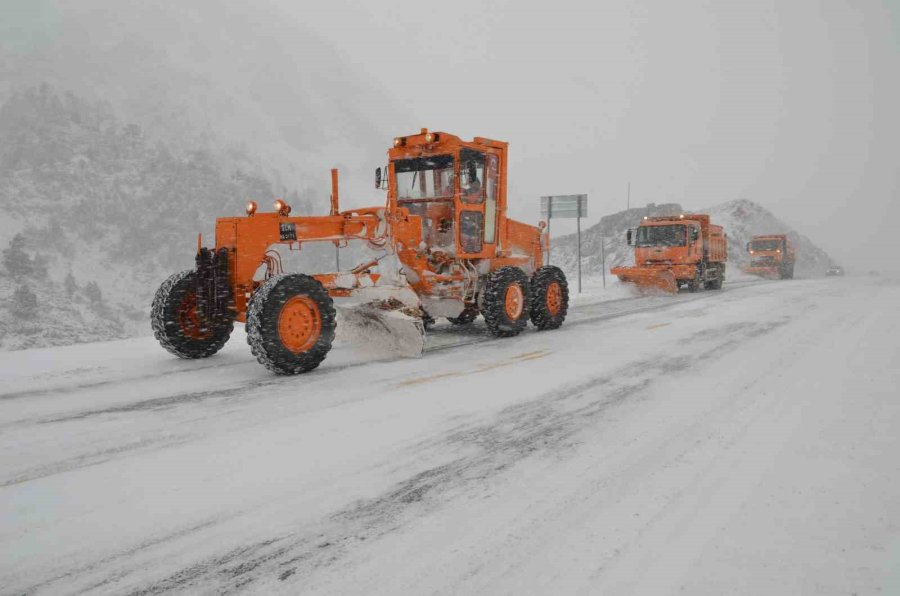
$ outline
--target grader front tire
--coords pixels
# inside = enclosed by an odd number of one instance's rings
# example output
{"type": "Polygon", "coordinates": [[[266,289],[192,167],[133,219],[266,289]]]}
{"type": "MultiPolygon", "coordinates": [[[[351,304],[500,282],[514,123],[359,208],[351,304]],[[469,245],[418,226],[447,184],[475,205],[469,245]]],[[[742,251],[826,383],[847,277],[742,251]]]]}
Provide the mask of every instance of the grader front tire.
{"type": "Polygon", "coordinates": [[[170,276],[160,287],[156,293],[152,304],[151,317],[151,325],[154,335],[164,349],[181,358],[188,359],[206,358],[218,352],[228,340],[233,329],[233,320],[214,324],[202,317],[198,309],[197,284],[197,275],[195,270],[188,270],[170,276]]]}
{"type": "Polygon", "coordinates": [[[335,311],[332,300],[323,286],[314,278],[301,274],[290,274],[271,277],[260,286],[252,296],[247,313],[247,340],[253,354],[261,364],[271,371],[283,375],[292,375],[307,372],[319,366],[331,349],[336,327],[335,311]]]}

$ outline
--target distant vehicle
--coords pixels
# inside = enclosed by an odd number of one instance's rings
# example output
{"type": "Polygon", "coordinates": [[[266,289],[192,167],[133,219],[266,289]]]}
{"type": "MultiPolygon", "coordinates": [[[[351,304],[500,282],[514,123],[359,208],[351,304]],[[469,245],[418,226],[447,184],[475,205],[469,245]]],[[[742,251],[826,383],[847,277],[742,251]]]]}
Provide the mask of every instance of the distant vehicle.
{"type": "Polygon", "coordinates": [[[841,276],[845,274],[843,268],[837,265],[831,265],[826,271],[826,275],[831,276],[841,276]]]}
{"type": "Polygon", "coordinates": [[[745,272],[770,279],[792,279],[794,274],[795,255],[794,248],[789,238],[785,235],[756,235],[748,242],[746,248],[750,256],[750,265],[744,268],[745,272]]]}

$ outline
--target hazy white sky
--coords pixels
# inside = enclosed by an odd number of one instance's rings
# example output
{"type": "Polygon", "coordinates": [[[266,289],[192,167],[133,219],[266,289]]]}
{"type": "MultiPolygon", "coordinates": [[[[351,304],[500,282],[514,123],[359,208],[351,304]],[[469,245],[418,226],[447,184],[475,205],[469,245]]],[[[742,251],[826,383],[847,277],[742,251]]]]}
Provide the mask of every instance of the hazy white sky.
{"type": "MultiPolygon", "coordinates": [[[[437,3],[406,0],[374,2],[343,0],[315,3],[282,0],[284,9],[339,49],[348,61],[368,71],[401,108],[395,117],[372,113],[389,135],[411,132],[422,126],[470,137],[487,136],[511,142],[510,186],[513,215],[535,221],[540,194],[588,192],[592,220],[624,206],[627,181],[632,181],[632,203],[675,201],[696,209],[741,196],[759,202],[807,234],[848,265],[897,267],[898,151],[900,132],[900,3],[896,0],[800,0],[589,2],[464,1],[437,3]]],[[[347,175],[370,177],[368,172],[347,175]]]]}

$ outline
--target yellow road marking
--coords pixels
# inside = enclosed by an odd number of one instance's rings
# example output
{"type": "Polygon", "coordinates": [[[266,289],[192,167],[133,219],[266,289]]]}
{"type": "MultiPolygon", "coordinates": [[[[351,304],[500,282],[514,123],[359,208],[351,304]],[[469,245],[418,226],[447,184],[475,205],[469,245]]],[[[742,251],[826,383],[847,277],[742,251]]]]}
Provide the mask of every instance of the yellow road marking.
{"type": "Polygon", "coordinates": [[[649,330],[653,330],[656,329],[670,325],[670,323],[660,323],[662,324],[657,324],[649,326],[645,329],[649,330]]]}
{"type": "Polygon", "coordinates": [[[513,356],[505,360],[480,366],[470,371],[453,371],[420,377],[411,379],[397,383],[394,387],[401,387],[419,385],[443,378],[456,377],[485,372],[496,369],[527,361],[539,359],[545,357],[552,352],[540,350],[538,351],[524,353],[513,356]]]}

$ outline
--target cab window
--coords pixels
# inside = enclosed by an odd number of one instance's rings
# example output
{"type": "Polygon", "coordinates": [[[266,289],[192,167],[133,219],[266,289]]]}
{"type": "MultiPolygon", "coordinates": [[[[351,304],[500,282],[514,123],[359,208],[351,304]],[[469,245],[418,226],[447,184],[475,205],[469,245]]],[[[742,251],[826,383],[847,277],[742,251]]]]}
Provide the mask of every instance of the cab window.
{"type": "Polygon", "coordinates": [[[486,174],[485,199],[484,242],[489,244],[495,242],[497,212],[498,191],[499,175],[499,168],[497,155],[487,154],[485,158],[486,174]]]}
{"type": "Polygon", "coordinates": [[[412,159],[398,160],[394,162],[394,167],[398,200],[430,200],[440,198],[452,198],[454,193],[454,158],[450,155],[439,155],[412,159]]]}
{"type": "Polygon", "coordinates": [[[482,249],[483,215],[478,211],[462,211],[460,214],[460,232],[461,246],[464,253],[479,253],[482,249]]]}
{"type": "Polygon", "coordinates": [[[484,188],[483,188],[485,157],[484,153],[470,149],[465,148],[460,151],[460,186],[461,200],[466,203],[471,204],[479,204],[483,202],[484,198],[484,188]]]}

